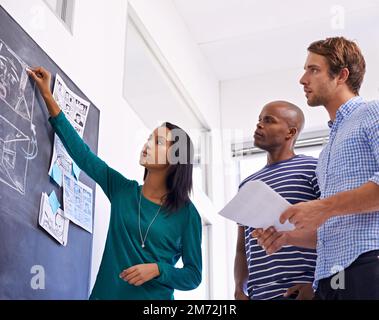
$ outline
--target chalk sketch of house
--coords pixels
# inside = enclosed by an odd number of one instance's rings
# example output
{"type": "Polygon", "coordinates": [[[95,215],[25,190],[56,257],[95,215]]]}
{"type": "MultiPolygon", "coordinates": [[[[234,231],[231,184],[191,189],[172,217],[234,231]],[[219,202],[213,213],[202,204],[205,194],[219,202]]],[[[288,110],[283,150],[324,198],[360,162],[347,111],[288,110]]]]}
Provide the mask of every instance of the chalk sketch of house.
{"type": "Polygon", "coordinates": [[[26,190],[28,163],[36,157],[38,152],[36,130],[33,120],[33,113],[35,93],[35,85],[31,83],[25,69],[28,66],[6,45],[4,41],[0,39],[0,183],[3,183],[24,195],[26,190]]]}

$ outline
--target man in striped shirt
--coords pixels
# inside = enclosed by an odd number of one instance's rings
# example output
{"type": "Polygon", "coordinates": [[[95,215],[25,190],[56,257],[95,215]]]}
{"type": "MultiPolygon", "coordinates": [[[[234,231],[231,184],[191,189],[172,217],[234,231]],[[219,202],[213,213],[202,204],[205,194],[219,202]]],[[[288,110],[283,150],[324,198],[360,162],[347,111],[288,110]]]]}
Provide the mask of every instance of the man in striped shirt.
{"type": "MultiPolygon", "coordinates": [[[[267,165],[257,172],[247,178],[239,185],[241,189],[247,181],[261,180],[292,204],[317,199],[319,195],[319,190],[315,174],[317,159],[302,155],[294,155],[294,144],[304,124],[304,115],[298,107],[288,102],[282,101],[276,101],[268,104],[262,109],[254,136],[254,144],[267,152],[267,165]]],[[[316,250],[300,248],[293,246],[286,246],[273,255],[268,255],[252,235],[253,227],[239,226],[236,256],[235,261],[235,299],[242,299],[264,300],[273,299],[283,299],[284,294],[290,295],[294,293],[298,299],[311,299],[313,295],[312,284],[314,277],[316,258],[316,250]]]]}
{"type": "Polygon", "coordinates": [[[321,153],[316,172],[320,184],[321,200],[298,204],[285,211],[279,220],[283,223],[287,220],[296,225],[297,237],[289,237],[287,233],[276,232],[275,230],[256,230],[255,234],[268,251],[274,252],[284,245],[291,243],[306,247],[317,247],[318,256],[317,260],[314,286],[317,300],[379,299],[379,114],[379,101],[366,102],[358,95],[365,72],[365,61],[358,46],[353,42],[341,37],[336,37],[314,42],[308,48],[309,53],[305,65],[305,72],[300,81],[304,88],[309,106],[323,105],[330,115],[329,125],[331,129],[329,142],[321,153]]]}

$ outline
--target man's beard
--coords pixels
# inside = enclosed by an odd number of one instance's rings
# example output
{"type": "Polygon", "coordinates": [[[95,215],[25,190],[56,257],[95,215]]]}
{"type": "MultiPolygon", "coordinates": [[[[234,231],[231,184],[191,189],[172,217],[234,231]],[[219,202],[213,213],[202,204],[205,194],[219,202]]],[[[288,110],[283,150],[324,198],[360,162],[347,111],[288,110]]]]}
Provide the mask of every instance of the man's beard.
{"type": "Polygon", "coordinates": [[[307,99],[307,104],[312,107],[322,106],[325,105],[325,98],[320,96],[314,95],[313,96],[311,99],[307,99]]]}

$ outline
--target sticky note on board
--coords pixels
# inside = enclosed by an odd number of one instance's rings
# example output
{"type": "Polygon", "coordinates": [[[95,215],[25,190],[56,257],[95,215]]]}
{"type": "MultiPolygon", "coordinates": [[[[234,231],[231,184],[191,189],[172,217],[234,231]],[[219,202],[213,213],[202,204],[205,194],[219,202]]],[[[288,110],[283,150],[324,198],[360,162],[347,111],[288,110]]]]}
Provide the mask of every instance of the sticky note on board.
{"type": "Polygon", "coordinates": [[[76,179],[77,181],[79,178],[79,177],[81,170],[76,164],[75,162],[72,162],[72,174],[76,179]]]}
{"type": "Polygon", "coordinates": [[[51,176],[54,181],[61,187],[62,185],[62,177],[63,175],[61,170],[59,166],[55,163],[53,166],[51,173],[51,176]]]}
{"type": "Polygon", "coordinates": [[[58,210],[59,207],[60,209],[60,204],[57,198],[55,191],[52,191],[50,195],[49,196],[49,202],[52,210],[55,215],[58,210]]]}

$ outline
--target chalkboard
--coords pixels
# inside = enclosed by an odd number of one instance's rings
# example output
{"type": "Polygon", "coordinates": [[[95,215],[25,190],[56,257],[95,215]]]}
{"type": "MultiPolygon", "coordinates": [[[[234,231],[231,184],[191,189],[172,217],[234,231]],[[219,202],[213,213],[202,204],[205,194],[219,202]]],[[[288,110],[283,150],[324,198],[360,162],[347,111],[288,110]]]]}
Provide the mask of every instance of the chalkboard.
{"type": "MultiPolygon", "coordinates": [[[[42,65],[53,74],[52,87],[54,82],[54,76],[57,72],[72,91],[79,96],[90,101],[56,64],[0,5],[0,299],[87,299],[89,294],[92,240],[92,234],[70,222],[67,247],[62,246],[38,225],[39,206],[42,192],[49,193],[54,190],[62,204],[62,189],[52,182],[48,174],[52,153],[54,134],[51,126],[48,121],[48,115],[45,105],[34,84],[28,77],[24,69],[25,65],[32,66],[42,65]],[[37,286],[33,285],[33,278],[44,275],[44,284],[38,279],[37,286]]],[[[84,140],[96,154],[98,138],[99,110],[91,103],[84,134],[84,140]]],[[[90,187],[95,195],[95,184],[82,172],[79,180],[90,187]]]]}

